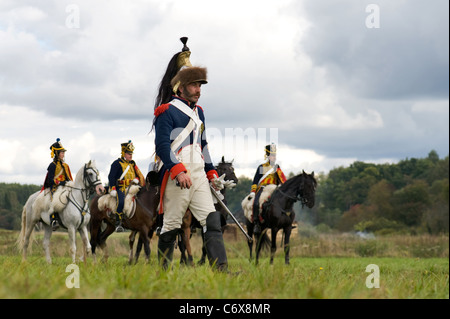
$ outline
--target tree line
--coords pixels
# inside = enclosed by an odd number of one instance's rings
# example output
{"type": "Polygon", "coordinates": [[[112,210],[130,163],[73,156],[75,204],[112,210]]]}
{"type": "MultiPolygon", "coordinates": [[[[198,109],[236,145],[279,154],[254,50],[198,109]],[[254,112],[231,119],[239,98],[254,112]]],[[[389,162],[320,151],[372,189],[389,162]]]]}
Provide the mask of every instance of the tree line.
{"type": "MultiPolygon", "coordinates": [[[[436,234],[449,232],[449,156],[440,159],[436,151],[432,150],[426,158],[407,158],[396,163],[376,164],[356,161],[349,166],[334,168],[327,174],[316,174],[318,185],[316,192],[316,205],[313,209],[302,208],[298,202],[295,207],[297,221],[308,222],[322,231],[338,231],[342,232],[357,231],[373,232],[378,234],[399,233],[427,233],[436,234]]],[[[0,183],[0,228],[13,229],[20,229],[21,210],[30,194],[40,189],[41,186],[0,183]]],[[[236,187],[227,191],[227,205],[239,221],[244,221],[241,205],[243,198],[249,194],[252,180],[246,177],[240,177],[236,187]]],[[[291,173],[288,178],[293,177],[295,173],[291,173]]]]}
{"type": "MultiPolygon", "coordinates": [[[[297,221],[310,223],[315,226],[321,231],[334,231],[345,232],[354,231],[371,232],[379,234],[398,233],[406,233],[410,234],[425,233],[436,234],[449,232],[449,159],[448,154],[444,159],[440,159],[436,151],[431,150],[426,158],[407,158],[397,163],[375,164],[356,161],[347,167],[340,167],[332,169],[328,174],[317,174],[318,184],[316,192],[316,204],[312,209],[302,208],[298,202],[295,207],[297,221]]],[[[241,217],[240,204],[242,200],[250,192],[251,180],[242,176],[236,188],[231,190],[227,194],[229,208],[241,217]]],[[[292,172],[287,178],[294,177],[292,172]]]]}

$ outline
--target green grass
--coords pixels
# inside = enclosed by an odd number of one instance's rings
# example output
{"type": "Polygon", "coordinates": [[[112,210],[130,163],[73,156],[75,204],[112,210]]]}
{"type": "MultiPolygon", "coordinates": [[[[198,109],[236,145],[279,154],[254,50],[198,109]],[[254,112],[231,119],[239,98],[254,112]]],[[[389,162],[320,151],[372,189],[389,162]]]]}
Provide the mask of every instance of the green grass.
{"type": "MultiPolygon", "coordinates": [[[[262,257],[258,266],[248,260],[248,251],[244,240],[226,241],[231,274],[216,273],[208,266],[187,267],[178,265],[179,254],[175,253],[173,268],[169,271],[163,271],[158,267],[156,259],[156,240],[152,241],[151,263],[146,264],[143,258],[135,265],[128,265],[127,234],[114,234],[110,241],[110,257],[107,262],[101,262],[101,252],[96,264],[91,257],[87,261],[78,263],[80,274],[80,288],[66,288],[66,278],[72,274],[65,269],[71,262],[67,250],[67,235],[62,233],[52,237],[52,247],[53,265],[46,264],[40,244],[36,245],[26,262],[22,262],[20,254],[11,246],[16,233],[3,231],[0,235],[0,271],[0,298],[70,298],[156,299],[305,299],[309,298],[320,299],[449,299],[449,269],[448,248],[434,250],[439,257],[413,257],[420,250],[412,239],[403,239],[396,242],[392,239],[375,243],[357,241],[353,243],[347,239],[339,244],[339,238],[334,240],[319,238],[293,242],[290,266],[285,266],[282,249],[278,248],[274,264],[270,266],[267,252],[262,257]],[[380,271],[380,288],[366,288],[366,278],[372,274],[365,271],[368,264],[376,264],[380,271]],[[444,257],[440,256],[445,249],[448,254],[444,257]],[[393,247],[397,247],[400,252],[396,254],[393,247]],[[370,256],[362,257],[357,251],[370,256]],[[357,248],[359,244],[370,247],[357,248]],[[411,245],[414,249],[404,248],[411,245]]],[[[430,239],[427,245],[423,238],[418,239],[425,247],[448,246],[448,236],[447,243],[430,239]]],[[[194,255],[197,261],[201,250],[198,239],[193,237],[194,255]]],[[[40,233],[36,237],[40,242],[40,233]]]]}

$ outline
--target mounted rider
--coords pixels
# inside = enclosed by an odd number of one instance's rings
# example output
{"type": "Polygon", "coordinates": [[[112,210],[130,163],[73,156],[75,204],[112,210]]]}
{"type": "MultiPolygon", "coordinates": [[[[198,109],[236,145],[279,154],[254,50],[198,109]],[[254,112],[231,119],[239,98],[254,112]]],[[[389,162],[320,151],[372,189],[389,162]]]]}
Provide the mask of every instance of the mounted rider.
{"type": "Polygon", "coordinates": [[[283,172],[279,166],[276,162],[276,145],[272,143],[273,144],[266,145],[264,149],[265,153],[265,157],[266,161],[258,166],[253,181],[251,188],[251,194],[256,194],[252,196],[254,196],[253,208],[253,222],[255,225],[254,232],[257,234],[261,232],[261,224],[265,222],[260,211],[259,199],[265,186],[272,184],[278,185],[283,183],[287,180],[283,172]]]}
{"type": "MultiPolygon", "coordinates": [[[[47,169],[47,174],[41,191],[45,189],[49,189],[52,197],[56,190],[58,186],[65,186],[67,181],[73,181],[70,169],[67,163],[65,163],[65,153],[67,150],[63,147],[61,143],[60,138],[57,138],[55,143],[50,146],[51,156],[53,160],[49,165],[47,169]]],[[[59,227],[59,223],[56,214],[58,213],[52,213],[50,217],[50,223],[54,231],[59,227]]]]}
{"type": "Polygon", "coordinates": [[[123,230],[121,223],[123,216],[124,201],[127,191],[131,184],[143,186],[145,185],[145,179],[143,175],[134,160],[131,159],[135,148],[131,140],[121,144],[121,157],[116,160],[112,163],[108,177],[110,195],[116,197],[117,205],[115,214],[116,222],[116,230],[118,231],[123,230]]]}
{"type": "Polygon", "coordinates": [[[163,267],[167,268],[172,259],[176,236],[180,232],[183,218],[188,208],[202,226],[205,240],[205,245],[211,265],[224,272],[227,268],[227,258],[220,223],[220,213],[215,210],[209,182],[217,189],[223,188],[223,183],[219,178],[211,159],[205,132],[205,117],[203,109],[196,104],[200,96],[202,85],[207,83],[207,68],[192,66],[189,59],[191,52],[186,45],[187,37],[180,39],[184,45],[182,51],[174,55],[170,61],[160,85],[154,111],[155,143],[156,155],[160,158],[163,164],[161,171],[162,180],[161,187],[160,213],[164,213],[163,224],[158,243],[158,257],[163,267]]]}

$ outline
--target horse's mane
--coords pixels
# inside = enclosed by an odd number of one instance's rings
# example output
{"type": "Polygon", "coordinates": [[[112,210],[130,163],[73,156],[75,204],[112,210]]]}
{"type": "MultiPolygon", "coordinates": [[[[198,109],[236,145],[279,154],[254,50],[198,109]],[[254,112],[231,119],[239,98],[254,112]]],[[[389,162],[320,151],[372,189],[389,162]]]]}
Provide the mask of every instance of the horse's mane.
{"type": "Polygon", "coordinates": [[[291,188],[296,184],[298,183],[298,179],[302,177],[303,174],[301,173],[289,179],[279,187],[281,191],[286,191],[291,188]]]}
{"type": "Polygon", "coordinates": [[[305,179],[306,180],[308,176],[311,177],[314,187],[317,185],[317,181],[315,180],[314,176],[311,175],[303,172],[289,179],[283,184],[280,186],[280,190],[282,191],[286,191],[291,188],[298,183],[300,178],[304,177],[305,179]]]}

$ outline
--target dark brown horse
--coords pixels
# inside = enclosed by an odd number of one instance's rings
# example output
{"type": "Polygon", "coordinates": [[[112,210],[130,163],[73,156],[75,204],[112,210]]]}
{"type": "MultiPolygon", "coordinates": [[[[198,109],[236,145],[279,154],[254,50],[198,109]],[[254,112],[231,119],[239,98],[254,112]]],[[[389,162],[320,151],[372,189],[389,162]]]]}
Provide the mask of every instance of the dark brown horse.
{"type": "MultiPolygon", "coordinates": [[[[196,231],[196,228],[201,228],[200,224],[195,218],[189,210],[188,210],[184,216],[182,226],[182,230],[180,234],[178,243],[181,254],[180,263],[184,264],[193,265],[193,260],[192,251],[190,243],[191,233],[196,231]],[[185,256],[187,251],[187,257],[185,256]]],[[[215,167],[217,172],[219,176],[225,175],[225,180],[231,180],[237,184],[238,180],[234,172],[233,161],[226,163],[223,156],[221,162],[215,167]]],[[[222,229],[227,224],[227,220],[228,214],[222,207],[218,202],[215,206],[216,210],[221,213],[221,221],[222,229]]],[[[204,264],[206,257],[206,250],[204,246],[202,249],[202,256],[198,264],[204,264]]],[[[221,192],[224,197],[223,202],[227,205],[226,198],[226,188],[222,188],[221,192]]]]}
{"type": "MultiPolygon", "coordinates": [[[[285,264],[289,264],[290,237],[292,229],[292,224],[295,218],[295,213],[292,207],[296,201],[300,200],[303,208],[304,204],[309,208],[313,207],[315,203],[315,190],[317,185],[317,181],[314,177],[314,172],[308,174],[303,171],[302,173],[289,179],[282,185],[276,188],[270,197],[268,201],[263,204],[262,209],[262,215],[265,221],[262,225],[262,230],[261,234],[255,234],[256,242],[256,264],[258,264],[259,256],[264,238],[268,238],[266,234],[267,229],[271,229],[271,247],[270,262],[272,265],[276,249],[276,240],[277,232],[282,228],[284,232],[284,242],[285,264]]],[[[254,224],[247,220],[247,228],[249,236],[253,235],[254,224]]],[[[252,258],[252,243],[249,242],[250,258],[252,258]]]]}
{"type": "MultiPolygon", "coordinates": [[[[159,186],[154,186],[149,183],[147,174],[146,185],[140,189],[136,197],[136,209],[133,218],[124,218],[122,222],[123,227],[132,231],[130,235],[130,248],[129,263],[132,263],[133,255],[133,247],[136,234],[139,234],[139,241],[135,255],[135,261],[136,263],[143,245],[147,263],[150,257],[150,240],[153,235],[157,213],[157,208],[159,204],[159,186]]],[[[106,210],[100,211],[98,207],[98,195],[92,201],[90,206],[91,220],[90,226],[92,253],[95,259],[96,247],[99,246],[105,251],[105,258],[109,257],[106,244],[106,239],[115,231],[115,217],[111,213],[106,210]],[[102,230],[102,225],[106,225],[106,229],[102,230]]]]}

